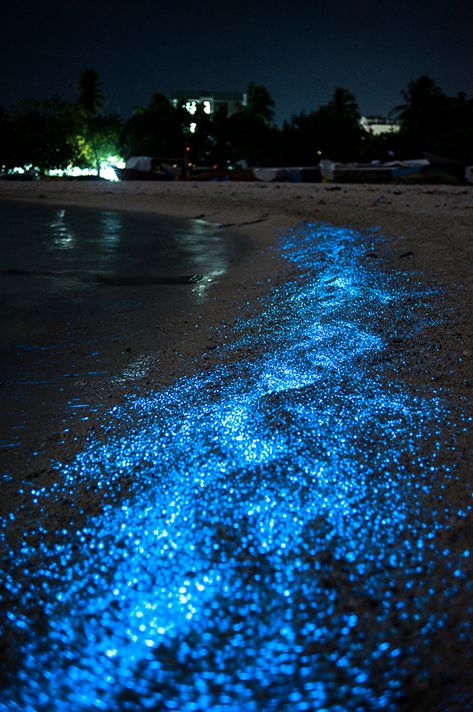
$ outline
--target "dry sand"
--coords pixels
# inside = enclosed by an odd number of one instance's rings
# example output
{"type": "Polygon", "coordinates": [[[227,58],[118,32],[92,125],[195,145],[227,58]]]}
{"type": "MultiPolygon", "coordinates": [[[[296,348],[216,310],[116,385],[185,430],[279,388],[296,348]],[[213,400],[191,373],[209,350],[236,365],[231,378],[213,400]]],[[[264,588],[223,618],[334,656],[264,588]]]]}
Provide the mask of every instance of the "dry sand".
{"type": "MultiPolygon", "coordinates": [[[[439,382],[448,390],[450,399],[471,403],[473,336],[473,187],[427,186],[227,183],[102,183],[46,182],[18,184],[5,182],[0,184],[0,199],[35,201],[60,205],[76,205],[121,210],[153,212],[157,214],[204,219],[246,236],[250,240],[251,250],[222,281],[211,285],[210,298],[201,308],[166,327],[167,350],[162,355],[162,369],[145,387],[151,390],[167,385],[180,375],[209,368],[209,360],[203,359],[208,338],[213,336],[220,321],[238,317],[247,300],[255,301],[265,290],[268,278],[274,284],[283,283],[295,270],[270,250],[277,237],[299,222],[327,222],[361,229],[379,227],[387,239],[383,269],[393,272],[407,268],[427,283],[441,287],[447,319],[430,331],[426,338],[405,349],[402,376],[407,381],[418,377],[420,358],[424,363],[423,376],[439,382]]],[[[452,511],[464,506],[473,485],[471,433],[464,433],[458,440],[464,480],[461,486],[454,485],[448,495],[448,504],[452,511]]],[[[419,703],[406,702],[403,709],[459,710],[445,692],[446,704],[438,701],[444,693],[444,683],[441,679],[430,693],[415,688],[419,703]]],[[[469,685],[464,650],[459,669],[453,671],[453,685],[464,691],[469,685]]],[[[89,426],[68,441],[68,454],[72,455],[81,448],[89,426]]],[[[437,673],[445,674],[454,666],[455,650],[450,650],[443,669],[437,667],[437,673]]],[[[464,542],[471,535],[471,522],[466,521],[458,537],[464,542]]],[[[471,601],[459,600],[456,605],[459,620],[471,601]]],[[[138,349],[151,350],[153,344],[138,340],[138,349]]],[[[47,457],[55,453],[54,435],[49,442],[47,457]]],[[[137,316],[135,334],[146,331],[137,316]]],[[[19,507],[22,501],[18,496],[7,505],[19,507]]],[[[440,641],[442,649],[448,650],[448,643],[440,641]]],[[[103,391],[98,388],[98,400],[102,399],[103,391]]],[[[126,387],[134,390],[136,383],[126,387]]]]}

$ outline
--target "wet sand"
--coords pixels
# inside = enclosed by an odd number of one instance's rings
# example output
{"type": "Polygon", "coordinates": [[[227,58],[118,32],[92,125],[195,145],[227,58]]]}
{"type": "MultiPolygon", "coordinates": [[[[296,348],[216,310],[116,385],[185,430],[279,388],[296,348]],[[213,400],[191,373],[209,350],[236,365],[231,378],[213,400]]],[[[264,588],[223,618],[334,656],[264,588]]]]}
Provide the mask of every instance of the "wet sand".
{"type": "MultiPolygon", "coordinates": [[[[148,394],[164,392],[180,379],[203,386],[221,367],[223,383],[235,367],[235,380],[244,393],[246,378],[242,362],[257,363],[265,349],[268,353],[282,325],[267,319],[288,318],[288,314],[265,308],[264,294],[280,290],[300,275],[305,288],[318,276],[310,273],[311,250],[288,262],[271,247],[297,223],[328,223],[362,230],[379,228],[384,239],[365,250],[366,273],[406,297],[387,305],[379,334],[384,347],[364,364],[362,351],[354,356],[370,389],[396,383],[431,402],[448,401],[449,415],[425,415],[429,425],[419,436],[407,467],[412,499],[406,506],[406,531],[416,532],[416,521],[424,519],[436,541],[430,557],[402,556],[404,574],[390,574],[389,596],[389,646],[382,640],[358,639],[358,652],[349,662],[354,668],[375,644],[380,652],[373,665],[379,677],[366,688],[362,670],[349,682],[340,662],[338,676],[344,691],[340,701],[335,700],[336,679],[326,661],[328,700],[309,686],[277,709],[304,709],[304,698],[331,709],[358,709],[363,699],[367,709],[462,710],[471,691],[469,637],[472,631],[471,563],[465,553],[471,543],[472,440],[471,433],[472,354],[473,260],[473,190],[469,187],[292,185],[278,184],[66,184],[46,183],[0,186],[0,198],[143,211],[211,221],[249,238],[252,250],[223,280],[209,285],[211,298],[200,308],[179,317],[167,327],[168,345],[158,374],[132,381],[109,393],[111,402],[139,392],[145,400],[148,394]],[[405,605],[429,609],[435,620],[445,619],[429,632],[429,619],[419,612],[403,616],[405,605]],[[263,336],[260,342],[242,332],[241,320],[247,316],[263,336]],[[430,460],[439,474],[427,481],[423,462],[430,460]],[[395,666],[403,690],[387,689],[394,679],[395,666]],[[434,426],[436,416],[443,423],[441,436],[434,426]],[[424,500],[416,492],[426,487],[424,500]],[[462,583],[451,587],[450,577],[462,583]],[[414,590],[418,604],[407,591],[414,590]]],[[[336,546],[322,555],[326,586],[343,592],[356,614],[346,615],[346,626],[334,629],[345,636],[364,611],[366,626],[386,630],[373,601],[353,602],[358,594],[336,554],[336,546]]],[[[64,462],[83,452],[90,424],[69,434],[53,434],[35,486],[50,487],[52,474],[46,459],[52,456],[64,462]]],[[[7,505],[18,516],[8,538],[15,543],[32,511],[27,492],[13,493],[7,505]]],[[[397,485],[389,486],[370,512],[382,511],[388,520],[390,497],[394,507],[401,507],[397,485]]],[[[137,314],[133,328],[142,352],[153,351],[152,339],[137,314]]],[[[282,431],[294,434],[288,413],[301,412],[308,417],[297,397],[281,411],[282,431]]],[[[77,521],[101,510],[94,494],[75,493],[85,504],[77,521]]],[[[296,393],[318,379],[312,370],[305,387],[299,372],[283,391],[296,393]]],[[[273,709],[264,694],[248,701],[248,709],[273,709]]],[[[389,453],[389,429],[381,434],[373,425],[381,449],[389,453]]],[[[354,385],[354,370],[345,377],[356,401],[364,385],[354,385]]],[[[61,511],[52,497],[41,507],[52,515],[61,511]]],[[[128,497],[122,481],[117,487],[117,499],[128,497]]],[[[332,377],[322,362],[318,366],[328,383],[332,377]]],[[[403,428],[416,428],[408,413],[403,428]]],[[[391,556],[402,543],[393,536],[391,556]]],[[[333,285],[329,285],[320,297],[329,299],[333,285]]],[[[358,304],[356,295],[346,302],[352,309],[358,304]]],[[[323,249],[316,264],[325,269],[323,249]]],[[[373,318],[365,304],[362,319],[373,318]]],[[[216,692],[208,704],[218,709],[216,692]]],[[[307,561],[315,562],[319,554],[306,554],[307,561]]],[[[270,392],[277,395],[281,386],[272,384],[270,392]]],[[[362,536],[377,538],[369,527],[362,536]]],[[[274,694],[287,695],[290,685],[278,692],[274,694]]],[[[342,248],[339,264],[346,258],[342,248]]],[[[396,528],[395,518],[387,526],[396,528]]],[[[119,435],[111,428],[112,439],[119,435]]],[[[390,419],[389,410],[381,418],[390,419]]],[[[263,449],[270,445],[261,439],[263,449]]],[[[106,427],[99,438],[106,438],[106,427]]]]}
{"type": "MultiPolygon", "coordinates": [[[[172,220],[151,214],[46,205],[42,202],[23,205],[11,201],[0,206],[2,237],[1,302],[6,305],[0,338],[0,363],[2,374],[0,425],[0,472],[25,474],[25,462],[34,452],[49,451],[43,444],[54,433],[63,429],[62,415],[76,413],[74,420],[88,420],[89,413],[110,400],[111,394],[103,391],[109,387],[124,391],[150,373],[161,372],[161,356],[168,348],[168,337],[176,318],[188,318],[193,307],[203,305],[207,300],[207,289],[224,274],[245,252],[245,241],[204,221],[172,220]]],[[[35,455],[30,464],[34,468],[39,456],[35,455]]]]}

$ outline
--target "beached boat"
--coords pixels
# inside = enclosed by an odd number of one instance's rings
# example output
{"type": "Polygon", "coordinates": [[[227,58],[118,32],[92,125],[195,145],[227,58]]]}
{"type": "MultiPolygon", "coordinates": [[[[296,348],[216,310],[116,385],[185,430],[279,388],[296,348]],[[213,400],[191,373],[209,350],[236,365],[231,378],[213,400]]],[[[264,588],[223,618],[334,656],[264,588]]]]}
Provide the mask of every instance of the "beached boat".
{"type": "Polygon", "coordinates": [[[187,180],[196,181],[255,181],[256,179],[254,173],[251,169],[239,168],[225,168],[203,167],[198,166],[188,169],[187,174],[187,180]]]}
{"type": "Polygon", "coordinates": [[[424,152],[424,155],[427,160],[428,166],[423,171],[423,175],[432,178],[442,179],[442,177],[449,176],[458,181],[463,181],[466,176],[466,162],[435,154],[428,152],[424,152]]]}
{"type": "Polygon", "coordinates": [[[118,178],[125,181],[130,180],[160,181],[175,180],[180,170],[159,162],[159,159],[147,156],[133,156],[128,158],[125,164],[125,168],[114,168],[118,178]]]}
{"type": "Polygon", "coordinates": [[[253,172],[257,180],[267,182],[283,181],[287,180],[284,168],[272,167],[257,167],[253,168],[253,172]]]}
{"type": "Polygon", "coordinates": [[[417,159],[402,161],[382,162],[378,161],[371,163],[339,163],[324,159],[319,162],[320,169],[323,179],[336,182],[363,183],[384,183],[407,176],[420,174],[429,164],[428,159],[417,159]]]}
{"type": "Polygon", "coordinates": [[[321,178],[321,173],[318,166],[309,167],[270,167],[254,168],[253,172],[257,180],[268,182],[320,182],[321,178]]]}

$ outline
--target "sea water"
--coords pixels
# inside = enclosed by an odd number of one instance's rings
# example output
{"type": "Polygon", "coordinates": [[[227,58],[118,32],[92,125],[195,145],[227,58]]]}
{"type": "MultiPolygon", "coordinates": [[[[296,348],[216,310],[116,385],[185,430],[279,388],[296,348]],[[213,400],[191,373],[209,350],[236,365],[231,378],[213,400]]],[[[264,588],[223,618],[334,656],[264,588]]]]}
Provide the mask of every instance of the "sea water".
{"type": "Polygon", "coordinates": [[[21,448],[25,433],[30,433],[39,418],[55,418],[54,411],[61,399],[87,419],[88,405],[80,400],[80,378],[88,381],[116,376],[110,363],[110,355],[132,345],[133,320],[139,310],[152,307],[153,325],[159,331],[160,320],[206,299],[206,289],[213,280],[222,278],[242,248],[216,225],[200,220],[187,221],[147,214],[135,214],[117,211],[14,203],[0,203],[0,301],[2,312],[0,336],[0,453],[5,464],[12,449],[21,448]]]}

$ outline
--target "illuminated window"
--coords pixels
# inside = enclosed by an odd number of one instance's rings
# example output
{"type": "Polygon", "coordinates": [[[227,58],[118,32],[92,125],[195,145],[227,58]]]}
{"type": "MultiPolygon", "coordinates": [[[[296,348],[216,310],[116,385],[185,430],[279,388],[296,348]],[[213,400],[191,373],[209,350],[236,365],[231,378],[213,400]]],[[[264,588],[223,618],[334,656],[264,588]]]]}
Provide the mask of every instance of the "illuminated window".
{"type": "Polygon", "coordinates": [[[194,100],[189,100],[185,103],[184,108],[192,115],[196,114],[197,109],[197,102],[194,100]]]}

